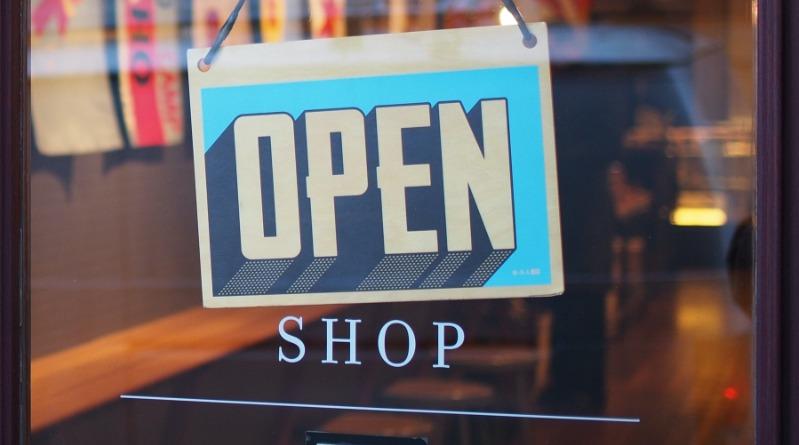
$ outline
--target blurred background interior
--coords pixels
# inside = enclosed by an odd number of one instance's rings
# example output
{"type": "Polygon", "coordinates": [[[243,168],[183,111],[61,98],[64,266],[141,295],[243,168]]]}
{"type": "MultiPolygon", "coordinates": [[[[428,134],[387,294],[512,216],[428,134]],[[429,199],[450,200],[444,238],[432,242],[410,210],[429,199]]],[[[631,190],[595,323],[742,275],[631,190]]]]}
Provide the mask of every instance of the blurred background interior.
{"type": "MultiPolygon", "coordinates": [[[[236,0],[31,0],[32,165],[32,423],[34,444],[301,444],[306,430],[429,437],[431,444],[631,443],[636,444],[753,444],[751,353],[753,146],[753,22],[751,2],[739,0],[516,0],[527,20],[549,23],[567,293],[555,298],[214,310],[202,310],[185,59],[186,48],[209,46],[236,0]],[[118,395],[134,392],[171,396],[580,415],[641,417],[641,424],[381,414],[120,400],[118,395]],[[360,367],[322,365],[325,335],[318,319],[333,314],[338,318],[362,317],[360,367]],[[399,371],[382,364],[373,341],[384,322],[402,318],[417,329],[417,360],[399,371]],[[277,322],[287,314],[304,316],[308,357],[300,364],[277,363],[277,322]],[[455,321],[464,327],[468,337],[447,370],[433,369],[434,320],[455,321]]],[[[226,45],[515,23],[499,0],[248,0],[226,45]]],[[[389,343],[404,352],[402,336],[389,343]]]]}

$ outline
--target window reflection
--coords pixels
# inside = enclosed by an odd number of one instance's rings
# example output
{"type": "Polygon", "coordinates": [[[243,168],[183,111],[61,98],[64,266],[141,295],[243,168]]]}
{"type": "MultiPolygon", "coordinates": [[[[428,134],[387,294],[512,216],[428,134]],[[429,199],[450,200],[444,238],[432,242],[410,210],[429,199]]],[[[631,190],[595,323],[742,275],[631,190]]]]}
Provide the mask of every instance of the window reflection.
{"type": "MultiPolygon", "coordinates": [[[[186,48],[209,45],[235,0],[31,0],[32,161],[32,423],[35,443],[302,443],[305,431],[429,437],[431,444],[478,443],[752,443],[751,364],[753,131],[752,17],[750,4],[725,0],[517,0],[527,19],[549,23],[567,293],[556,298],[226,310],[202,310],[184,56],[186,48]],[[226,406],[121,400],[119,394],[136,392],[223,399],[560,415],[642,418],[641,424],[241,406],[226,406]],[[360,368],[323,365],[326,332],[319,318],[362,318],[360,368]],[[412,364],[399,370],[385,366],[373,344],[381,325],[397,318],[416,328],[418,352],[412,364]],[[287,314],[304,316],[308,358],[297,366],[277,362],[277,322],[287,314]],[[435,369],[435,320],[456,320],[469,333],[464,347],[451,355],[451,369],[435,369]]],[[[498,0],[250,0],[225,45],[491,25],[509,20],[498,0]]],[[[389,335],[389,353],[403,358],[407,340],[389,335]]]]}

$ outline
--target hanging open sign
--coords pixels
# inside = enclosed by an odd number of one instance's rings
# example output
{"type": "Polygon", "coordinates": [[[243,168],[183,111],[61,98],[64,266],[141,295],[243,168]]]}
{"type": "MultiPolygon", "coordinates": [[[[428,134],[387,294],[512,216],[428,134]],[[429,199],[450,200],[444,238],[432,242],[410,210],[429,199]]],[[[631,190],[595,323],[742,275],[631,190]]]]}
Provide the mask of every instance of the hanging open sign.
{"type": "MultiPolygon", "coordinates": [[[[517,27],[494,27],[225,47],[209,71],[189,70],[199,232],[204,304],[211,307],[544,296],[562,294],[563,282],[550,79],[546,27],[538,23],[531,27],[539,42],[532,48],[524,47],[517,27]]],[[[188,67],[195,67],[207,50],[189,50],[188,67]]]]}

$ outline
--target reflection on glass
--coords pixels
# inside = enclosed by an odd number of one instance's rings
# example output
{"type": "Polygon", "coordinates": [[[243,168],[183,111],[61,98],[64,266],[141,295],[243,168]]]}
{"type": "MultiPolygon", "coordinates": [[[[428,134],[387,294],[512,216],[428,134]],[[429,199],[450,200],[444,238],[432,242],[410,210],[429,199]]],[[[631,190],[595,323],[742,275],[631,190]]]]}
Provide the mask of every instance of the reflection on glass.
{"type": "MultiPolygon", "coordinates": [[[[431,444],[534,443],[752,444],[751,376],[753,112],[752,21],[750,4],[725,0],[517,0],[528,20],[549,22],[567,293],[556,298],[219,310],[201,309],[192,160],[187,116],[185,48],[208,45],[236,2],[227,0],[32,0],[31,46],[33,146],[32,159],[32,422],[34,443],[192,443],[302,443],[306,430],[428,438],[431,444]],[[375,345],[379,329],[389,320],[403,320],[414,328],[418,350],[406,368],[387,367],[375,345]],[[327,338],[322,318],[359,319],[358,366],[324,364],[327,338]],[[119,399],[120,394],[158,394],[163,396],[357,407],[391,407],[411,411],[396,412],[119,399]],[[305,359],[298,364],[278,363],[278,323],[286,314],[304,318],[305,359]],[[466,331],[465,345],[449,354],[450,368],[435,368],[437,336],[433,321],[456,321],[466,331]],[[434,413],[430,410],[545,415],[541,418],[488,417],[434,413]],[[640,423],[612,422],[606,418],[642,419],[640,423]]],[[[250,0],[225,45],[514,23],[498,0],[250,0]]],[[[388,355],[399,361],[407,351],[407,340],[399,329],[388,336],[388,355]]]]}

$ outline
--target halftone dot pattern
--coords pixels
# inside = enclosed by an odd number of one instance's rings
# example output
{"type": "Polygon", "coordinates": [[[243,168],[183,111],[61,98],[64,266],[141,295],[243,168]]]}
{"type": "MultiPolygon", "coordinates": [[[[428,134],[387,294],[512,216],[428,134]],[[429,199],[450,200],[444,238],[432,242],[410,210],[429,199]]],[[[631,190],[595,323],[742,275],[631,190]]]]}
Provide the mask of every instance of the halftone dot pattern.
{"type": "Polygon", "coordinates": [[[439,255],[431,252],[431,254],[402,254],[385,256],[360,284],[357,288],[358,291],[377,290],[391,290],[406,289],[410,288],[416,281],[428,268],[439,255]]]}
{"type": "Polygon", "coordinates": [[[298,278],[289,288],[287,292],[290,293],[303,293],[308,292],[332,265],[335,261],[337,257],[324,257],[320,258],[315,258],[302,273],[298,278]]]}
{"type": "Polygon", "coordinates": [[[482,287],[485,283],[507,259],[512,254],[513,250],[499,250],[490,254],[486,259],[464,283],[464,287],[482,287]]]}
{"type": "Polygon", "coordinates": [[[295,260],[285,259],[287,260],[275,260],[249,261],[245,263],[219,293],[219,296],[244,295],[252,295],[265,294],[283,274],[295,260]]]}
{"type": "Polygon", "coordinates": [[[438,263],[431,273],[431,274],[427,276],[421,284],[419,288],[441,288],[446,282],[465,261],[469,256],[471,252],[453,252],[447,254],[442,261],[438,263]]]}

